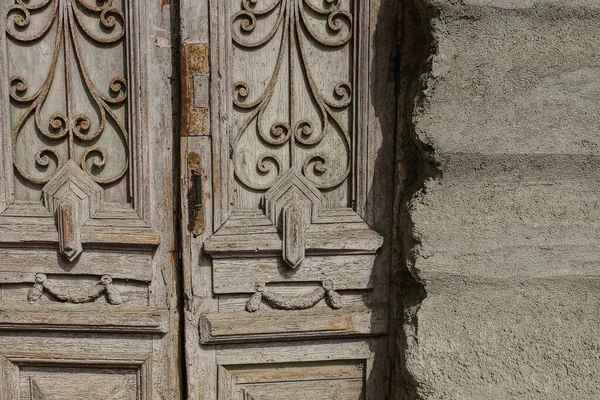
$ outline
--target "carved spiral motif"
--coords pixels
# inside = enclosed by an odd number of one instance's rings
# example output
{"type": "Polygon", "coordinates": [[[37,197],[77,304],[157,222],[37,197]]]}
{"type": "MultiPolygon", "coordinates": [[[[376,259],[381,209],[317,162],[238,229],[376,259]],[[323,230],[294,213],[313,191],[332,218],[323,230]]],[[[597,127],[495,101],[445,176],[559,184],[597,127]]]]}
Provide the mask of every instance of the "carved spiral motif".
{"type": "Polygon", "coordinates": [[[104,46],[116,46],[122,43],[125,32],[125,15],[122,9],[114,5],[115,0],[14,0],[14,4],[9,8],[6,19],[6,30],[8,37],[23,44],[32,44],[49,36],[51,31],[54,36],[54,47],[47,74],[41,87],[34,93],[29,94],[30,86],[25,76],[16,74],[9,79],[11,100],[25,110],[12,128],[13,163],[17,171],[25,180],[40,185],[48,182],[56,170],[49,168],[51,158],[59,169],[63,162],[57,149],[66,145],[69,159],[76,160],[75,144],[85,149],[81,158],[81,166],[97,183],[108,184],[121,180],[128,168],[128,135],[124,122],[117,117],[114,110],[119,107],[123,107],[128,97],[127,80],[123,77],[114,77],[107,84],[104,92],[92,79],[83,60],[84,50],[80,43],[80,38],[104,46]],[[27,122],[33,118],[34,128],[43,143],[55,143],[50,147],[45,147],[35,155],[35,163],[41,168],[43,175],[39,176],[40,170],[31,171],[17,159],[16,143],[24,132],[27,122]],[[107,163],[107,152],[96,145],[88,147],[91,142],[96,142],[104,133],[110,122],[124,143],[125,159],[116,161],[121,163],[121,168],[113,168],[118,173],[100,177],[101,170],[107,163]],[[67,106],[66,112],[56,112],[46,121],[42,116],[42,109],[49,106],[48,95],[57,77],[58,58],[71,54],[74,68],[64,68],[62,79],[67,83],[64,94],[67,106]],[[74,114],[71,105],[74,95],[71,82],[76,73],[82,77],[84,88],[97,115],[74,114]],[[90,18],[95,18],[101,28],[98,33],[90,28],[90,18]],[[95,170],[89,167],[87,161],[91,158],[95,170]],[[35,19],[46,19],[37,23],[31,23],[35,19]],[[33,25],[42,27],[32,31],[33,25]]]}
{"type": "Polygon", "coordinates": [[[248,188],[256,190],[268,190],[283,172],[291,168],[297,168],[320,189],[333,189],[345,182],[351,171],[352,148],[350,135],[341,122],[337,113],[349,107],[353,100],[352,84],[346,81],[338,82],[330,89],[320,87],[313,75],[314,60],[309,59],[315,50],[337,51],[348,46],[352,39],[354,29],[352,15],[343,9],[348,0],[243,0],[239,11],[233,14],[231,22],[232,41],[238,49],[250,51],[264,46],[278,38],[278,53],[274,69],[264,91],[255,100],[251,99],[253,88],[245,81],[236,81],[233,85],[233,105],[247,115],[233,141],[234,168],[237,177],[248,188]],[[248,154],[242,143],[245,136],[251,132],[250,126],[254,123],[262,146],[279,148],[289,145],[289,161],[283,166],[278,160],[278,172],[269,183],[263,183],[264,179],[257,179],[263,170],[265,159],[261,155],[257,161],[257,175],[254,179],[248,176],[247,166],[248,154]],[[277,85],[282,75],[286,73],[285,68],[291,69],[287,73],[290,78],[289,99],[291,110],[299,103],[294,85],[306,85],[309,100],[303,99],[302,104],[315,105],[311,112],[319,118],[308,118],[308,111],[296,112],[270,125],[266,121],[266,111],[274,99],[277,85]],[[329,136],[340,133],[343,149],[336,145],[337,151],[345,151],[346,165],[342,168],[327,168],[334,165],[332,159],[317,149],[328,147],[324,142],[329,136]],[[286,60],[298,60],[303,78],[300,82],[292,70],[291,62],[286,60]],[[304,160],[306,150],[317,150],[304,160]],[[262,26],[269,23],[273,26],[262,26]]]}

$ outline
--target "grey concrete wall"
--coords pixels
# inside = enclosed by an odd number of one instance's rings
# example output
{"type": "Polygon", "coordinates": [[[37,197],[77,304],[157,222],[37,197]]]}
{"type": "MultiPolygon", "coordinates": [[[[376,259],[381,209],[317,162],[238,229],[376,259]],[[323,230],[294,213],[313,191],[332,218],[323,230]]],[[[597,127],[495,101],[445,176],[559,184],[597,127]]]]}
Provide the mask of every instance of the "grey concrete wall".
{"type": "MultiPolygon", "coordinates": [[[[424,295],[406,309],[405,334],[399,349],[403,363],[397,385],[411,386],[398,391],[398,397],[430,399],[600,399],[600,0],[406,0],[404,19],[423,22],[424,31],[413,30],[417,39],[404,37],[404,50],[413,51],[415,71],[401,71],[419,79],[420,92],[407,90],[415,105],[405,104],[399,115],[411,110],[402,133],[411,136],[413,149],[422,153],[415,180],[423,179],[411,202],[408,215],[413,224],[407,256],[410,272],[423,287],[424,295]],[[424,34],[430,35],[426,50],[414,51],[424,34]]],[[[410,69],[410,59],[403,66],[410,69]]]]}

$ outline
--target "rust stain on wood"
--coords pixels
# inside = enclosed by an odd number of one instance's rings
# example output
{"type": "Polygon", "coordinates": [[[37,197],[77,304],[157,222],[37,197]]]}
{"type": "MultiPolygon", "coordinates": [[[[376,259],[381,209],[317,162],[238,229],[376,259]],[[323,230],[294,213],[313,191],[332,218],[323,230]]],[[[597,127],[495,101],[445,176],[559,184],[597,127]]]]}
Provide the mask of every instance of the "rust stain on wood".
{"type": "Polygon", "coordinates": [[[172,0],[161,0],[161,7],[163,7],[163,8],[172,4],[172,0]]]}
{"type": "Polygon", "coordinates": [[[203,180],[201,165],[201,159],[199,154],[191,151],[188,155],[189,182],[188,187],[189,187],[187,196],[190,221],[188,227],[189,231],[196,234],[203,231],[205,222],[204,207],[197,207],[196,200],[197,202],[194,178],[196,176],[200,176],[203,180]]]}
{"type": "Polygon", "coordinates": [[[181,59],[182,71],[182,136],[201,136],[209,134],[209,120],[210,116],[208,108],[199,108],[195,106],[194,91],[194,74],[209,74],[209,46],[205,43],[186,43],[182,45],[181,59]]]}

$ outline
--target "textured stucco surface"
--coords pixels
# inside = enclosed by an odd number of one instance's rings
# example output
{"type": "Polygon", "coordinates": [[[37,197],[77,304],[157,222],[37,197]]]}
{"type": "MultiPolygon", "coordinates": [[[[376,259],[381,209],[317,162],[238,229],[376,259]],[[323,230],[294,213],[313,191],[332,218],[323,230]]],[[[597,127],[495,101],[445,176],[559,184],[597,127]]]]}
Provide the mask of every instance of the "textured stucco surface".
{"type": "Polygon", "coordinates": [[[409,266],[414,277],[423,285],[427,296],[407,313],[413,315],[405,321],[404,371],[413,387],[410,396],[425,399],[600,399],[600,0],[414,0],[429,23],[433,41],[431,56],[424,80],[424,94],[411,119],[415,140],[431,151],[439,169],[409,205],[415,243],[409,266]]]}

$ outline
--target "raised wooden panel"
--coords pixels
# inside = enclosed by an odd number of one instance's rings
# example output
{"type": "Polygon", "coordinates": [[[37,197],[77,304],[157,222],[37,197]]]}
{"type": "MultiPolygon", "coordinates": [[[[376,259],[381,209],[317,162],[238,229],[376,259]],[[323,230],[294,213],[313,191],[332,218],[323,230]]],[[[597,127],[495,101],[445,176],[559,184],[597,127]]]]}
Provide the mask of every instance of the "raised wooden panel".
{"type": "Polygon", "coordinates": [[[304,400],[321,399],[352,400],[364,400],[364,363],[359,361],[340,362],[302,363],[279,364],[250,366],[228,366],[219,368],[219,400],[269,400],[292,399],[304,400]]]}
{"type": "Polygon", "coordinates": [[[105,400],[109,399],[130,400],[140,400],[139,373],[138,368],[106,368],[46,367],[24,366],[19,369],[20,400],[73,400],[77,399],[86,400],[105,400]]]}
{"type": "Polygon", "coordinates": [[[141,335],[137,337],[113,336],[97,336],[79,333],[36,333],[22,331],[18,332],[3,332],[0,336],[0,400],[33,399],[62,399],[66,400],[111,399],[123,399],[150,400],[154,389],[152,369],[152,345],[151,336],[141,335]]]}
{"type": "Polygon", "coordinates": [[[101,2],[51,0],[17,1],[9,7],[6,19],[7,46],[13,161],[16,172],[14,182],[16,200],[38,201],[40,186],[46,184],[67,161],[72,160],[95,181],[106,186],[106,200],[117,202],[128,202],[128,193],[125,177],[129,168],[129,99],[129,68],[126,49],[129,11],[122,1],[101,2]]]}
{"type": "Polygon", "coordinates": [[[241,209],[256,208],[261,200],[261,192],[270,188],[288,169],[294,169],[310,180],[318,189],[324,190],[325,204],[330,207],[348,207],[351,199],[350,185],[346,184],[352,165],[353,118],[354,56],[355,31],[353,16],[355,10],[352,0],[325,3],[313,0],[271,0],[262,2],[230,2],[229,21],[233,46],[230,55],[231,69],[228,78],[230,82],[232,147],[235,176],[235,207],[241,209]]]}
{"type": "Polygon", "coordinates": [[[1,103],[3,119],[1,146],[4,156],[1,172],[0,197],[3,205],[0,217],[0,247],[11,248],[18,242],[35,243],[40,247],[56,247],[67,261],[76,264],[81,253],[94,246],[114,249],[125,246],[151,251],[159,242],[158,235],[149,223],[148,158],[144,156],[148,151],[147,118],[143,66],[145,54],[141,40],[145,12],[136,1],[111,0],[101,1],[79,0],[7,0],[2,6],[3,15],[1,53],[3,90],[1,103]],[[31,229],[32,225],[47,225],[44,229],[31,229]]]}
{"type": "Polygon", "coordinates": [[[171,8],[143,0],[2,0],[0,8],[0,190],[0,399],[170,399],[179,397],[179,345],[176,282],[175,203],[173,145],[175,139],[172,120],[172,47],[155,45],[171,39],[171,8]]]}

